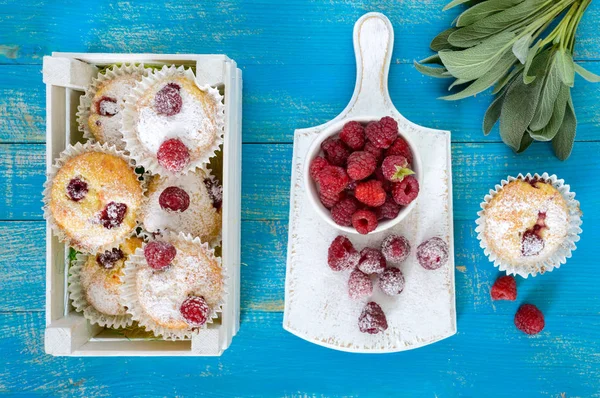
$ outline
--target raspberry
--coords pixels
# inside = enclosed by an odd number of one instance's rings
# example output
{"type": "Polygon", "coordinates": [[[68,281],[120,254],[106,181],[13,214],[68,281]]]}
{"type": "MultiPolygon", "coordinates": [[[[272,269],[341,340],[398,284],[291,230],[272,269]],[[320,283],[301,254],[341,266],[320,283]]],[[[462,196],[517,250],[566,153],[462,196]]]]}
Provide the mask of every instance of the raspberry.
{"type": "Polygon", "coordinates": [[[88,187],[87,183],[80,178],[76,177],[76,178],[70,180],[66,188],[67,194],[71,200],[77,202],[83,199],[87,195],[88,191],[88,187]]]}
{"type": "Polygon", "coordinates": [[[344,125],[339,135],[341,140],[350,148],[355,151],[360,150],[364,147],[365,143],[365,135],[364,128],[359,122],[355,121],[350,121],[344,125]]]}
{"type": "Polygon", "coordinates": [[[343,191],[347,186],[350,180],[346,172],[342,167],[332,166],[325,166],[318,175],[318,181],[321,191],[327,191],[333,193],[339,193],[343,191]]]}
{"type": "Polygon", "coordinates": [[[113,248],[112,250],[108,250],[103,253],[97,254],[96,259],[97,263],[106,269],[112,269],[116,262],[124,258],[124,255],[121,249],[117,248],[113,248]]]}
{"type": "Polygon", "coordinates": [[[407,176],[415,173],[408,167],[408,162],[406,158],[402,156],[398,155],[392,155],[386,157],[383,162],[381,168],[383,176],[388,180],[394,182],[400,182],[407,176]]]}
{"type": "Polygon", "coordinates": [[[364,147],[363,151],[370,153],[376,158],[378,164],[380,163],[383,157],[383,150],[380,148],[376,147],[373,143],[369,142],[367,142],[364,147]]]}
{"type": "Polygon", "coordinates": [[[368,124],[365,130],[367,139],[376,147],[384,149],[390,147],[393,142],[398,138],[398,127],[397,122],[392,118],[388,116],[382,118],[379,122],[373,122],[368,124]]]}
{"type": "Polygon", "coordinates": [[[172,116],[177,114],[181,111],[182,105],[182,99],[180,92],[181,87],[175,83],[168,83],[160,90],[156,94],[154,101],[154,107],[157,113],[163,115],[168,116],[172,116]]]}
{"type": "Polygon", "coordinates": [[[406,238],[402,236],[396,235],[390,235],[383,241],[381,246],[381,250],[386,260],[392,263],[398,264],[404,261],[409,256],[411,248],[410,244],[406,238]]]}
{"type": "Polygon", "coordinates": [[[544,316],[542,312],[534,305],[530,304],[525,304],[520,307],[515,315],[514,322],[516,327],[520,330],[527,334],[533,335],[537,334],[543,330],[545,325],[544,316]]]}
{"type": "Polygon", "coordinates": [[[182,304],[180,308],[180,312],[183,317],[189,325],[198,327],[204,325],[208,319],[209,311],[209,307],[207,303],[203,297],[199,296],[189,296],[182,304]]]}
{"type": "Polygon", "coordinates": [[[413,164],[413,158],[411,150],[407,142],[402,138],[398,136],[392,144],[385,152],[385,156],[392,156],[397,155],[402,156],[406,158],[409,164],[413,164]]]}
{"type": "Polygon", "coordinates": [[[375,334],[385,331],[388,327],[386,316],[381,308],[377,303],[373,302],[369,302],[364,308],[358,320],[359,329],[362,333],[375,334]]]}
{"type": "Polygon", "coordinates": [[[344,226],[352,226],[352,216],[356,211],[358,207],[358,204],[355,198],[350,196],[340,201],[332,207],[331,212],[331,216],[334,221],[339,225],[344,226]]]}
{"type": "Polygon", "coordinates": [[[392,183],[386,178],[385,177],[381,168],[377,168],[375,172],[375,178],[382,183],[382,186],[385,191],[389,193],[392,191],[392,183]]]}
{"type": "Polygon", "coordinates": [[[400,211],[400,206],[396,204],[392,197],[389,195],[387,195],[385,203],[381,206],[376,208],[375,211],[378,220],[387,219],[391,220],[397,217],[400,211]]]}
{"type": "Polygon", "coordinates": [[[397,204],[406,206],[412,202],[418,195],[420,189],[419,184],[416,178],[412,176],[409,176],[404,178],[401,182],[397,183],[393,183],[392,188],[392,195],[394,199],[397,204]]]}
{"type": "Polygon", "coordinates": [[[117,105],[117,100],[109,97],[104,96],[96,103],[96,110],[99,115],[111,117],[118,113],[119,109],[117,105]]]}
{"type": "Polygon", "coordinates": [[[339,234],[332,242],[328,250],[328,266],[334,271],[338,271],[355,268],[358,263],[360,256],[348,238],[339,234]]]}
{"type": "Polygon", "coordinates": [[[361,255],[358,266],[359,270],[366,274],[376,274],[380,273],[385,269],[387,265],[386,261],[384,257],[380,251],[374,248],[366,247],[361,250],[360,255],[361,255]]]}
{"type": "Polygon", "coordinates": [[[319,193],[320,200],[323,205],[327,208],[330,209],[332,208],[344,198],[345,198],[345,192],[335,193],[329,191],[323,190],[319,193]]]}
{"type": "Polygon", "coordinates": [[[355,269],[351,272],[348,283],[348,287],[349,295],[351,299],[359,299],[370,296],[373,291],[373,285],[371,280],[369,276],[357,269],[355,269]]]}
{"type": "Polygon", "coordinates": [[[157,153],[157,157],[158,163],[170,171],[175,172],[179,172],[183,170],[190,160],[190,155],[188,149],[183,142],[177,139],[168,139],[162,143],[157,153]]]}
{"type": "Polygon", "coordinates": [[[209,178],[205,178],[203,182],[207,190],[214,208],[218,210],[222,208],[223,193],[223,189],[221,185],[216,181],[209,178]]]}
{"type": "Polygon", "coordinates": [[[386,193],[382,186],[381,182],[376,180],[368,180],[370,181],[362,182],[358,183],[355,192],[355,197],[361,202],[369,206],[374,207],[378,207],[384,204],[386,200],[386,193]]]}
{"type": "Polygon", "coordinates": [[[170,186],[165,189],[159,196],[159,204],[162,209],[167,211],[182,212],[188,208],[190,204],[190,198],[187,192],[180,188],[175,186],[170,186]]]}
{"type": "Polygon", "coordinates": [[[436,270],[448,262],[448,246],[445,241],[438,237],[434,237],[420,244],[417,249],[417,259],[422,267],[429,270],[436,270]]]}
{"type": "Polygon", "coordinates": [[[323,168],[329,165],[329,164],[326,159],[320,156],[316,156],[311,163],[309,170],[310,175],[316,182],[318,175],[323,168]]]}
{"type": "Polygon", "coordinates": [[[357,182],[355,180],[351,180],[348,184],[347,188],[346,189],[350,191],[354,191],[356,188],[357,182]]]}
{"type": "Polygon", "coordinates": [[[378,225],[376,216],[373,212],[369,210],[364,209],[356,211],[352,217],[352,224],[355,229],[361,234],[367,234],[372,231],[376,229],[377,225],[378,225]]]}
{"type": "Polygon", "coordinates": [[[354,180],[361,180],[371,175],[375,170],[377,166],[377,161],[375,157],[371,154],[367,152],[362,151],[358,151],[353,153],[348,157],[347,164],[347,172],[348,176],[354,180]]]}
{"type": "Polygon", "coordinates": [[[402,272],[399,268],[391,267],[387,267],[381,274],[378,281],[380,289],[386,294],[392,296],[398,295],[403,291],[405,284],[405,279],[402,272]]]}
{"type": "Polygon", "coordinates": [[[539,254],[543,249],[545,245],[544,239],[540,237],[538,232],[534,229],[538,226],[537,231],[541,228],[537,225],[535,225],[533,230],[527,230],[523,233],[522,237],[521,248],[521,252],[523,256],[531,256],[539,254]]]}
{"type": "Polygon", "coordinates": [[[492,300],[504,300],[515,301],[517,296],[516,282],[513,276],[504,276],[497,279],[491,289],[491,296],[492,300]]]}
{"type": "Polygon", "coordinates": [[[101,213],[100,218],[100,222],[105,228],[110,229],[120,226],[124,219],[127,209],[127,204],[121,203],[109,202],[106,206],[101,213]]]}
{"type": "Polygon", "coordinates": [[[176,248],[171,244],[167,242],[159,241],[152,241],[147,244],[144,248],[144,254],[147,264],[152,268],[156,270],[161,270],[169,266],[175,257],[177,253],[176,248]]]}
{"type": "Polygon", "coordinates": [[[344,143],[339,139],[332,138],[328,138],[320,145],[325,154],[325,156],[329,163],[336,166],[345,166],[348,157],[350,153],[344,143]]]}

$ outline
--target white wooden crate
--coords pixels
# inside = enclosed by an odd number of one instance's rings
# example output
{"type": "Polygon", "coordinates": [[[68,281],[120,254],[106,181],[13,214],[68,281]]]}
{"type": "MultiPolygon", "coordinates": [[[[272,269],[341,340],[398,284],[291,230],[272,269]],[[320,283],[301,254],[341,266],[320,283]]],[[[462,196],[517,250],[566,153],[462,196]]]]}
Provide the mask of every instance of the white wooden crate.
{"type": "Polygon", "coordinates": [[[61,356],[220,356],[229,346],[239,327],[241,180],[241,140],[242,76],[234,61],[223,55],[163,54],[54,53],[43,58],[43,79],[46,86],[46,169],[48,173],[53,162],[67,146],[84,140],[77,127],[76,115],[79,98],[101,67],[119,63],[143,63],[151,65],[175,64],[195,67],[197,83],[219,87],[224,92],[225,110],[225,130],[223,154],[223,227],[222,262],[229,276],[228,293],[220,318],[192,339],[180,341],[168,341],[160,339],[133,339],[116,336],[96,325],[92,325],[79,313],[75,312],[69,301],[67,287],[69,248],[55,238],[50,228],[46,227],[46,318],[45,353],[61,356]]]}

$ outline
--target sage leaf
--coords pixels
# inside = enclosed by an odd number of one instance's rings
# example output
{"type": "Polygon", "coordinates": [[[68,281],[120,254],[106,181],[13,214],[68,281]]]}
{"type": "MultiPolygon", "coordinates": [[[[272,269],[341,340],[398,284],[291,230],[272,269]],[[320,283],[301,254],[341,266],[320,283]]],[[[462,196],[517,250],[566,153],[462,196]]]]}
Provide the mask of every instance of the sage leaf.
{"type": "Polygon", "coordinates": [[[457,79],[448,87],[448,91],[452,90],[455,86],[465,84],[471,81],[471,80],[460,79],[457,79]]]}
{"type": "Polygon", "coordinates": [[[454,49],[455,47],[451,45],[448,41],[448,36],[452,33],[458,29],[453,27],[443,31],[439,34],[431,41],[430,46],[431,50],[435,51],[439,51],[449,49],[454,49]]]}
{"type": "Polygon", "coordinates": [[[589,71],[582,66],[576,63],[574,65],[574,69],[581,77],[590,82],[600,82],[600,76],[593,73],[589,71]]]}
{"type": "Polygon", "coordinates": [[[482,2],[471,7],[460,15],[457,20],[456,26],[461,27],[470,25],[486,17],[494,14],[516,5],[525,0],[490,0],[482,2]]]}
{"type": "Polygon", "coordinates": [[[550,141],[555,137],[562,123],[567,105],[568,99],[570,96],[570,88],[562,83],[561,88],[558,96],[554,104],[553,112],[549,122],[544,128],[538,131],[529,131],[532,138],[538,141],[550,141]]]}
{"type": "Polygon", "coordinates": [[[561,125],[556,135],[552,141],[552,145],[555,155],[561,160],[565,160],[571,155],[576,133],[577,122],[571,98],[569,97],[563,120],[561,125]]]}
{"type": "Polygon", "coordinates": [[[438,54],[434,54],[420,61],[419,62],[419,63],[424,64],[434,64],[443,65],[441,59],[438,54]]]}
{"type": "Polygon", "coordinates": [[[547,73],[544,79],[535,115],[529,126],[532,131],[540,130],[546,126],[552,116],[555,102],[558,96],[562,84],[559,70],[561,61],[558,51],[553,56],[547,73]]]}
{"type": "Polygon", "coordinates": [[[485,136],[489,135],[493,127],[496,123],[500,117],[502,105],[505,97],[505,93],[501,93],[503,94],[498,95],[490,105],[485,113],[482,125],[483,132],[485,136]]]}
{"type": "Polygon", "coordinates": [[[512,51],[522,64],[525,64],[526,62],[530,44],[533,38],[530,34],[524,36],[519,39],[513,44],[512,51]]]}
{"type": "Polygon", "coordinates": [[[566,53],[564,49],[560,48],[556,53],[558,73],[560,78],[563,83],[570,87],[574,87],[574,81],[575,67],[572,56],[571,54],[566,53]]]}
{"type": "Polygon", "coordinates": [[[423,65],[419,63],[416,61],[414,61],[414,65],[417,70],[421,73],[425,75],[437,78],[447,78],[452,77],[445,74],[444,74],[447,70],[443,67],[434,67],[423,65]]]}
{"type": "Polygon", "coordinates": [[[467,2],[472,0],[453,0],[444,7],[443,10],[444,11],[445,11],[467,2]]]}
{"type": "Polygon", "coordinates": [[[531,137],[526,131],[521,139],[521,142],[518,149],[517,148],[516,153],[521,153],[525,151],[531,144],[534,141],[532,137],[531,137]]]}
{"type": "Polygon", "coordinates": [[[501,91],[523,70],[524,66],[520,64],[518,64],[518,65],[514,67],[512,71],[501,78],[496,84],[492,92],[493,95],[497,94],[501,91]]]}
{"type": "Polygon", "coordinates": [[[523,77],[524,83],[529,84],[535,80],[535,76],[529,76],[529,70],[534,59],[544,40],[538,40],[534,46],[530,49],[524,66],[524,70],[523,77]]]}

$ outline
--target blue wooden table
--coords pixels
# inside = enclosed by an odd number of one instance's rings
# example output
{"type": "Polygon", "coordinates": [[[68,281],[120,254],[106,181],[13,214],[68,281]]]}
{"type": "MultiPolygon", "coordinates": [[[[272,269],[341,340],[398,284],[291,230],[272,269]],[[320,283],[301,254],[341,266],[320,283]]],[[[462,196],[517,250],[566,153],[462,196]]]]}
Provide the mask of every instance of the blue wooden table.
{"type": "MultiPolygon", "coordinates": [[[[450,104],[435,99],[446,91],[444,83],[418,74],[411,62],[429,55],[428,42],[456,16],[456,11],[441,13],[445,0],[317,1],[244,0],[151,2],[145,1],[94,1],[68,6],[51,1],[0,0],[0,394],[83,396],[128,395],[302,396],[528,396],[600,396],[600,177],[600,87],[577,78],[573,96],[579,122],[577,141],[571,158],[563,163],[554,158],[549,144],[536,143],[523,155],[515,155],[501,142],[497,131],[486,137],[481,132],[480,125],[489,95],[450,104]],[[242,263],[241,328],[230,349],[220,358],[55,358],[44,354],[44,224],[40,205],[45,166],[45,91],[41,74],[41,57],[55,51],[99,52],[224,53],[236,60],[244,73],[242,263]],[[458,334],[453,337],[422,349],[391,355],[356,355],[328,350],[300,340],[282,329],[290,167],[294,128],[313,126],[334,118],[351,97],[355,75],[351,35],[354,21],[367,11],[383,11],[394,25],[396,36],[390,79],[391,98],[406,117],[421,125],[452,130],[458,334]],[[582,239],[572,259],[558,271],[528,280],[518,278],[518,302],[491,302],[488,289],[499,274],[479,249],[474,230],[477,207],[486,192],[508,174],[547,171],[567,180],[581,202],[584,218],[582,239]],[[536,303],[546,315],[546,329],[532,338],[516,330],[512,320],[517,307],[524,302],[536,303]]],[[[600,73],[600,6],[594,1],[580,27],[576,59],[595,73],[600,73]]]]}

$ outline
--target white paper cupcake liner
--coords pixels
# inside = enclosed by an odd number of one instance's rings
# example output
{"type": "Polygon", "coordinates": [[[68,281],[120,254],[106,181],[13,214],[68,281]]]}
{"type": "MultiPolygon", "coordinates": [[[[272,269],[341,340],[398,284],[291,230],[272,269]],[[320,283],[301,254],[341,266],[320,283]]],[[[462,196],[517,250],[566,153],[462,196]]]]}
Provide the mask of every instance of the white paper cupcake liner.
{"type": "Polygon", "coordinates": [[[554,268],[558,268],[563,264],[572,256],[572,252],[576,249],[576,243],[580,238],[582,220],[581,217],[580,203],[575,199],[575,193],[570,191],[570,186],[564,183],[564,180],[560,179],[555,175],[550,175],[547,173],[531,175],[529,172],[527,175],[520,174],[516,177],[509,176],[487,194],[480,206],[482,210],[477,213],[479,217],[476,221],[477,226],[475,230],[481,247],[488,258],[500,271],[504,271],[508,274],[519,275],[526,278],[530,275],[534,276],[547,272],[551,272],[554,268]],[[513,264],[502,261],[496,254],[489,249],[484,232],[486,220],[485,211],[492,198],[507,184],[518,179],[528,179],[537,178],[549,183],[560,192],[567,204],[569,223],[567,235],[563,244],[559,246],[553,254],[545,259],[535,263],[525,264],[513,264]]]}
{"type": "Polygon", "coordinates": [[[223,97],[217,89],[207,85],[201,86],[196,83],[199,89],[209,94],[215,102],[217,110],[215,115],[217,136],[212,145],[199,156],[192,158],[186,168],[179,173],[174,173],[164,168],[158,163],[156,154],[148,150],[140,141],[137,132],[137,126],[138,113],[136,105],[140,97],[153,86],[175,76],[186,78],[196,82],[195,76],[192,70],[183,66],[177,67],[173,65],[169,66],[164,65],[162,69],[156,70],[142,79],[135,87],[131,95],[126,97],[123,115],[123,135],[127,150],[135,161],[137,165],[142,166],[154,174],[167,175],[185,174],[190,171],[208,164],[210,158],[214,156],[223,141],[225,122],[224,106],[223,97]]]}
{"type": "MultiPolygon", "coordinates": [[[[201,242],[199,238],[194,238],[188,234],[170,232],[161,235],[160,239],[172,243],[176,246],[177,241],[183,241],[192,243],[217,261],[221,269],[223,281],[223,290],[220,300],[217,305],[212,307],[206,323],[202,326],[191,329],[175,330],[160,325],[150,317],[146,313],[139,302],[139,298],[137,290],[137,271],[142,267],[148,267],[144,255],[144,247],[137,249],[133,255],[129,256],[128,260],[125,264],[124,273],[122,277],[122,292],[121,297],[123,301],[123,305],[126,306],[133,319],[147,330],[152,332],[157,336],[161,336],[167,340],[175,340],[188,339],[198,334],[216,319],[222,313],[228,290],[228,276],[226,271],[222,265],[220,258],[214,255],[214,250],[206,243],[201,242]]],[[[150,241],[153,241],[152,235],[148,235],[150,241]]]]}

